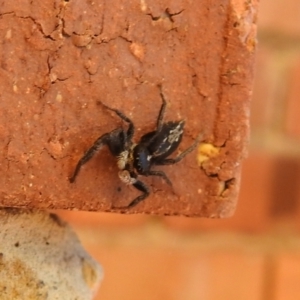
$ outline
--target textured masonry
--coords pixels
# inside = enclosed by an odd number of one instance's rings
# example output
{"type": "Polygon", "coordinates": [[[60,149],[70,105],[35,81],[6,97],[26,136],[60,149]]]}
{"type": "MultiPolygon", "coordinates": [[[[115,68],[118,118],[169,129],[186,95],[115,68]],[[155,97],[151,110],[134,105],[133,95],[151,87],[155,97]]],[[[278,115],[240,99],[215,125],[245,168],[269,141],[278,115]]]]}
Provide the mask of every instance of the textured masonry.
{"type": "Polygon", "coordinates": [[[0,32],[1,36],[0,59],[0,99],[1,103],[0,118],[0,205],[12,207],[70,209],[110,211],[111,204],[124,206],[139,194],[136,190],[121,183],[118,177],[115,159],[106,148],[85,166],[75,184],[70,184],[68,180],[78,160],[87,148],[102,134],[120,126],[120,120],[97,104],[99,100],[110,106],[120,109],[134,121],[137,129],[136,138],[154,129],[156,118],[161,102],[157,85],[161,84],[168,103],[166,120],[186,119],[184,139],[180,147],[181,151],[188,147],[199,133],[203,133],[203,140],[198,149],[177,165],[162,167],[174,184],[173,190],[158,178],[145,178],[153,193],[148,199],[126,213],[144,212],[156,214],[215,217],[226,217],[232,215],[236,206],[240,180],[241,163],[246,154],[249,127],[248,122],[253,73],[253,63],[256,41],[256,25],[257,1],[228,0],[210,1],[126,1],[60,1],[48,0],[43,2],[33,1],[4,1],[0,9],[0,32]]]}

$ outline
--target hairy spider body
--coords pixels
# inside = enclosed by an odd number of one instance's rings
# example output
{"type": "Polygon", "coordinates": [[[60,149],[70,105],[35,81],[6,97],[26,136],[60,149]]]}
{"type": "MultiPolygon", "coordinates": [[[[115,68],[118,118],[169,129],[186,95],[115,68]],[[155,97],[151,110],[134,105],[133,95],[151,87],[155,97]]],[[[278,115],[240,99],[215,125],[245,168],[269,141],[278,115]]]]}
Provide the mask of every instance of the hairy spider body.
{"type": "Polygon", "coordinates": [[[129,125],[127,131],[122,128],[118,128],[110,132],[103,135],[96,140],[91,148],[89,148],[77,164],[72,177],[70,179],[70,183],[74,182],[82,166],[88,161],[105,145],[107,145],[112,155],[116,157],[119,170],[119,177],[122,182],[126,184],[132,185],[138,190],[143,193],[134,199],[127,207],[117,207],[120,208],[131,208],[149,196],[150,192],[149,188],[143,182],[138,179],[138,175],[149,176],[157,176],[161,177],[172,187],[172,183],[163,171],[156,170],[152,170],[152,166],[157,165],[167,165],[174,164],[180,161],[189,153],[194,150],[200,139],[200,134],[196,139],[192,145],[175,158],[168,158],[178,147],[182,139],[185,122],[182,120],[163,123],[163,119],[166,106],[166,101],[161,91],[162,105],[157,120],[156,130],[145,134],[141,138],[138,144],[134,144],[132,140],[135,128],[133,122],[120,111],[109,107],[103,104],[101,105],[114,112],[124,121],[129,125]]]}
{"type": "Polygon", "coordinates": [[[164,164],[162,161],[177,149],[181,141],[183,132],[184,121],[180,121],[178,122],[172,122],[164,123],[162,127],[160,132],[155,131],[148,133],[141,137],[141,139],[137,146],[133,149],[134,167],[138,173],[143,175],[147,175],[153,165],[157,165],[164,164]]]}

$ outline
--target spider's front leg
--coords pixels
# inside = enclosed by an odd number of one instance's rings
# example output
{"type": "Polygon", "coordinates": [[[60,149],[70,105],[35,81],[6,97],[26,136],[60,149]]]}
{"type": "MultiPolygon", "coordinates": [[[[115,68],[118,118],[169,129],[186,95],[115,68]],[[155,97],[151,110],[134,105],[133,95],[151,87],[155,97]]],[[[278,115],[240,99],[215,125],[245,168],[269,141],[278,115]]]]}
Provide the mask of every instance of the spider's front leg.
{"type": "Polygon", "coordinates": [[[71,176],[70,181],[72,184],[75,180],[82,166],[86,163],[105,145],[107,145],[111,153],[116,157],[120,155],[125,149],[126,132],[121,128],[117,128],[109,133],[107,133],[103,135],[96,140],[91,148],[87,150],[85,154],[83,156],[78,162],[72,177],[71,176]]]}
{"type": "Polygon", "coordinates": [[[118,110],[110,107],[106,105],[100,101],[98,102],[107,109],[112,111],[118,115],[121,119],[129,124],[129,127],[128,127],[126,140],[130,142],[134,134],[135,129],[132,120],[128,118],[125,114],[118,110]]]}
{"type": "Polygon", "coordinates": [[[75,169],[73,174],[71,178],[69,179],[72,184],[75,180],[82,166],[90,160],[102,147],[102,146],[107,144],[110,138],[110,133],[106,133],[97,139],[94,143],[92,147],[87,150],[83,156],[78,162],[75,169]]]}

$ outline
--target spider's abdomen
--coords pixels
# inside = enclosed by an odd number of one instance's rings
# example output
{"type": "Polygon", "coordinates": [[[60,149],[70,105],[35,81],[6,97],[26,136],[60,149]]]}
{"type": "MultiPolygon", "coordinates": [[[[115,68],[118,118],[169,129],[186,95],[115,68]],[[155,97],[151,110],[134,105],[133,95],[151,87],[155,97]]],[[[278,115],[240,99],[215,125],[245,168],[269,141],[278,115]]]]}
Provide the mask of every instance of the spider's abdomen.
{"type": "Polygon", "coordinates": [[[133,164],[135,169],[141,174],[147,173],[150,169],[151,165],[151,160],[152,156],[150,154],[148,150],[143,144],[140,144],[136,146],[133,151],[133,164]]]}
{"type": "Polygon", "coordinates": [[[182,139],[184,128],[184,121],[182,120],[177,122],[170,122],[164,123],[160,132],[149,145],[148,148],[149,151],[155,160],[158,161],[164,159],[174,152],[178,147],[182,139]]]}

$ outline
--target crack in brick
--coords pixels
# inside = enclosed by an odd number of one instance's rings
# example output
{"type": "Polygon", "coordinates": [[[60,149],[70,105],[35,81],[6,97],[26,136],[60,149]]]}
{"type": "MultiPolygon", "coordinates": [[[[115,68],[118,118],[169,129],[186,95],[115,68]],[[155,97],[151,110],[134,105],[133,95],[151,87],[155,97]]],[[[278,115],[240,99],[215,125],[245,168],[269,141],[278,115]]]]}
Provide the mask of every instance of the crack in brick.
{"type": "Polygon", "coordinates": [[[44,38],[49,39],[53,41],[55,41],[55,39],[51,37],[52,32],[50,35],[48,35],[46,34],[43,29],[41,24],[38,22],[31,16],[22,16],[14,15],[18,18],[23,19],[28,19],[32,21],[37,27],[38,29],[42,34],[44,38]]]}
{"type": "Polygon", "coordinates": [[[224,193],[229,189],[230,189],[231,186],[234,185],[236,179],[235,178],[234,176],[233,178],[231,178],[227,180],[224,181],[224,188],[220,194],[221,198],[222,197],[226,197],[226,195],[224,196],[224,193]]]}
{"type": "Polygon", "coordinates": [[[26,19],[30,20],[36,25],[38,29],[44,37],[44,38],[49,39],[53,41],[55,41],[55,39],[51,37],[52,32],[49,36],[43,30],[42,26],[36,19],[31,16],[20,16],[16,14],[16,13],[12,11],[13,12],[9,12],[0,14],[0,17],[7,15],[10,15],[17,18],[22,19],[26,19]]]}
{"type": "Polygon", "coordinates": [[[8,15],[14,15],[15,14],[14,11],[10,11],[12,12],[5,12],[1,14],[0,13],[0,17],[2,17],[8,15]]]}
{"type": "Polygon", "coordinates": [[[3,152],[5,160],[7,161],[7,166],[6,171],[9,171],[9,165],[10,161],[8,157],[9,146],[12,140],[12,138],[10,137],[8,137],[8,141],[4,146],[3,152]]]}
{"type": "Polygon", "coordinates": [[[155,16],[151,13],[147,13],[146,15],[150,16],[153,21],[159,21],[161,19],[167,19],[171,21],[173,23],[176,21],[173,18],[173,16],[176,16],[180,14],[185,10],[183,9],[177,12],[171,13],[169,8],[166,8],[164,12],[158,16],[155,16]]]}

